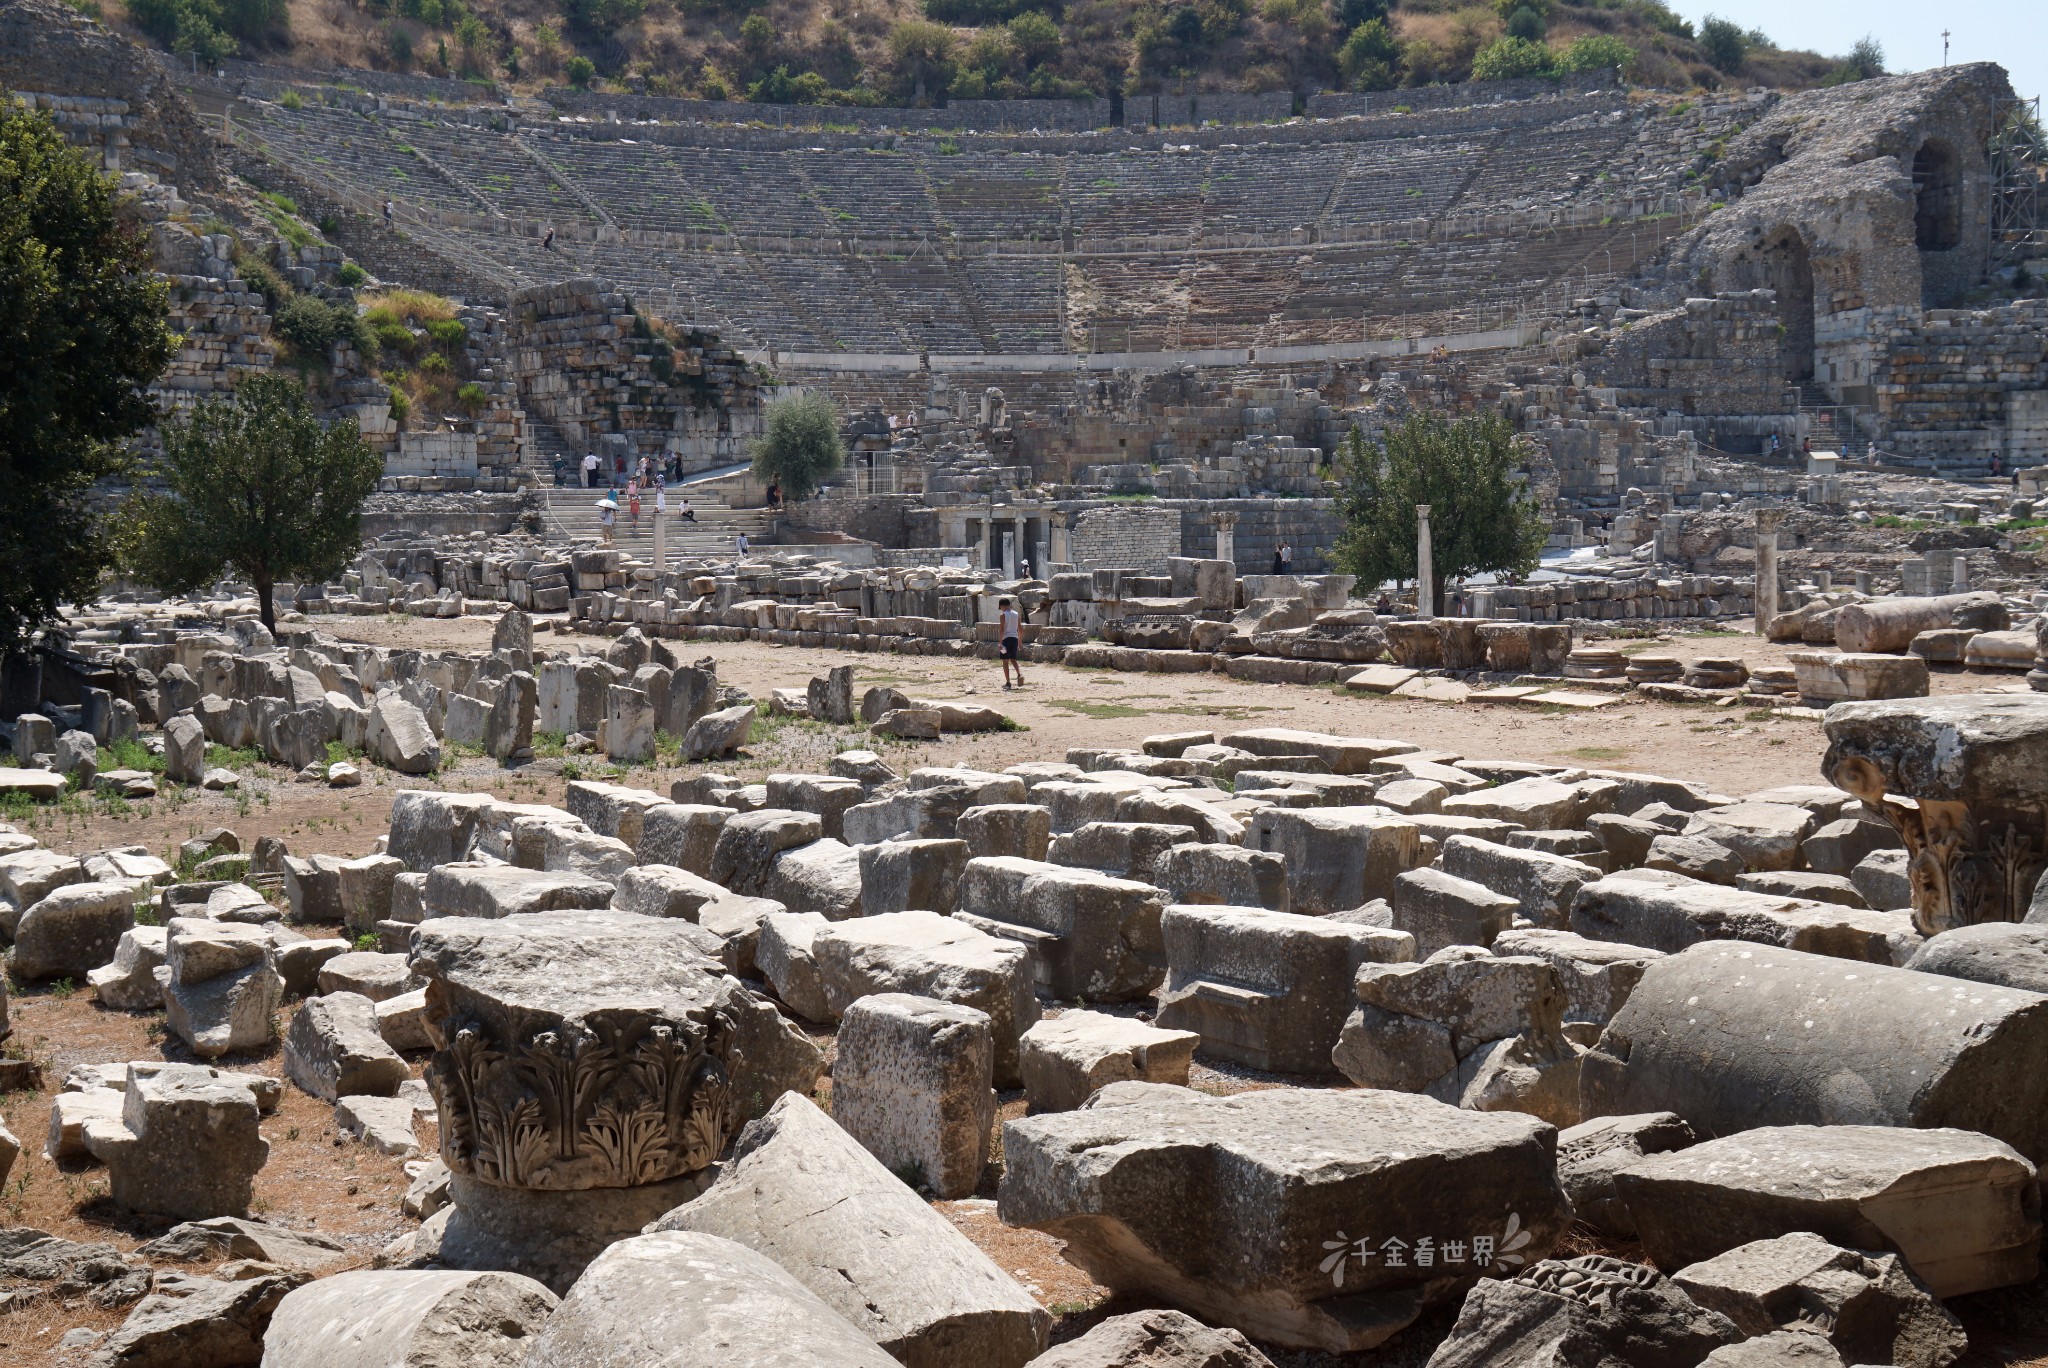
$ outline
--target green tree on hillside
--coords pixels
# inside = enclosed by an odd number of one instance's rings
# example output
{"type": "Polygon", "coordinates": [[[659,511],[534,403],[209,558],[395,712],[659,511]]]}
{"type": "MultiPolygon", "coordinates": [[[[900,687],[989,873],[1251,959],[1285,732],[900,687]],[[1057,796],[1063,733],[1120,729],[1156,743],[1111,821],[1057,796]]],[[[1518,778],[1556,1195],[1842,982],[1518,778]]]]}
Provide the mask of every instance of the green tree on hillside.
{"type": "Polygon", "coordinates": [[[1342,451],[1337,509],[1345,525],[1334,551],[1334,561],[1368,588],[1389,580],[1408,580],[1416,576],[1416,505],[1430,505],[1435,601],[1441,605],[1445,578],[1492,572],[1525,574],[1535,569],[1550,529],[1516,473],[1519,462],[1512,425],[1496,414],[1449,420],[1440,413],[1418,411],[1374,446],[1355,430],[1342,451]]]}
{"type": "Polygon", "coordinates": [[[108,180],[49,121],[0,95],[0,490],[0,652],[18,647],[56,616],[62,604],[90,597],[111,557],[101,528],[84,501],[94,482],[125,468],[119,443],[154,420],[146,389],[170,361],[176,345],[166,326],[168,287],[150,275],[151,255],[145,233],[120,217],[108,180]]]}
{"type": "Polygon", "coordinates": [[[202,402],[186,418],[163,426],[164,470],[170,491],[132,495],[123,513],[119,540],[123,567],[138,581],[170,594],[198,591],[230,571],[254,585],[264,626],[275,630],[273,592],[279,581],[324,581],[338,574],[360,545],[360,508],[383,474],[382,459],[367,447],[353,421],[325,424],[313,413],[303,384],[287,374],[257,372],[243,377],[231,400],[202,402]]]}
{"type": "Polygon", "coordinates": [[[1338,62],[1347,86],[1354,91],[1382,91],[1394,88],[1398,82],[1400,51],[1384,19],[1374,19],[1357,25],[1339,51],[1338,62]]]}
{"type": "Polygon", "coordinates": [[[829,400],[819,393],[805,392],[779,397],[767,407],[764,436],[753,445],[752,468],[761,479],[779,483],[786,499],[806,498],[824,480],[839,469],[844,459],[837,417],[829,400]]]}
{"type": "Polygon", "coordinates": [[[1698,42],[1709,62],[1717,69],[1725,73],[1734,73],[1742,66],[1750,47],[1750,37],[1734,22],[1710,13],[1701,23],[1698,42]]]}
{"type": "Polygon", "coordinates": [[[1881,46],[1873,37],[1867,36],[1855,45],[1850,54],[1835,66],[1823,80],[1823,85],[1834,86],[1857,82],[1885,74],[1885,56],[1881,46]]]}

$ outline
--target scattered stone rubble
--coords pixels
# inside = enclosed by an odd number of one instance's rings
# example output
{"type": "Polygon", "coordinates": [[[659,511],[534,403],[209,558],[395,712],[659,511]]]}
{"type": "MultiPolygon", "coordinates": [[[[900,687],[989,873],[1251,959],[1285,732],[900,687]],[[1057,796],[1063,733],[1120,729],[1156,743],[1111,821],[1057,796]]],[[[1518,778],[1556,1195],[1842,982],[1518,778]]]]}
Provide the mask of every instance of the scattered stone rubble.
{"type": "MultiPolygon", "coordinates": [[[[1155,1308],[1100,1342],[1141,1335],[1249,1363],[1256,1344],[1354,1353],[1407,1333],[1431,1307],[1463,1308],[1433,1363],[1555,1362],[1708,1360],[1951,1363],[1964,1337],[1940,1299],[2032,1282],[2038,1272],[2048,1021],[2027,817],[2043,802],[2048,700],[2034,691],[1845,704],[1827,714],[1829,783],[1729,795],[1661,775],[1480,759],[1397,740],[1272,728],[1172,733],[996,771],[891,767],[868,751],[754,786],[695,771],[664,793],[577,779],[559,807],[399,787],[386,833],[359,858],[304,857],[211,831],[179,853],[186,866],[258,881],[195,880],[135,850],[60,857],[19,836],[0,857],[0,898],[19,964],[79,970],[108,1010],[166,1010],[172,1029],[202,1056],[246,1056],[280,1020],[285,1085],[333,1102],[338,1129],[399,1158],[418,1152],[411,1107],[424,1075],[440,1151],[405,1199],[422,1224],[383,1252],[381,1270],[321,1278],[333,1253],[247,1219],[280,1084],[226,1067],[140,1062],[78,1071],[52,1108],[48,1153],[104,1166],[117,1204],[190,1225],[134,1256],[51,1247],[44,1267],[135,1313],[103,1349],[211,1335],[221,1363],[308,1361],[314,1326],[340,1325],[346,1353],[404,1354],[451,1334],[476,1361],[587,1363],[598,1342],[749,1333],[720,1304],[774,1317],[777,1344],[816,1343],[816,1362],[1031,1363],[1046,1351],[1050,1314],[927,1202],[995,1194],[1001,1220],[1050,1234],[1094,1281],[1155,1308]],[[216,1287],[145,1271],[167,1257],[258,1259],[283,1271],[216,1287]],[[1553,1255],[1572,1220],[1639,1245],[1647,1262],[1553,1255]],[[1269,1086],[1221,1096],[1193,1087],[1193,1067],[1256,1072],[1269,1086]],[[814,1103],[828,1057],[800,1020],[835,1029],[829,1114],[814,1103]],[[1020,1090],[1030,1113],[996,1126],[999,1090],[1020,1090]],[[668,1290],[657,1316],[635,1300],[652,1279],[668,1290]]],[[[490,654],[429,659],[305,640],[272,656],[200,652],[199,675],[282,681],[251,720],[333,709],[369,676],[424,719],[535,658],[517,619],[490,654]]],[[[711,710],[726,688],[707,667],[662,663],[663,638],[626,632],[600,657],[557,662],[533,702],[586,721],[584,682],[711,710]]],[[[876,710],[838,674],[802,694],[836,716],[876,710]]]]}

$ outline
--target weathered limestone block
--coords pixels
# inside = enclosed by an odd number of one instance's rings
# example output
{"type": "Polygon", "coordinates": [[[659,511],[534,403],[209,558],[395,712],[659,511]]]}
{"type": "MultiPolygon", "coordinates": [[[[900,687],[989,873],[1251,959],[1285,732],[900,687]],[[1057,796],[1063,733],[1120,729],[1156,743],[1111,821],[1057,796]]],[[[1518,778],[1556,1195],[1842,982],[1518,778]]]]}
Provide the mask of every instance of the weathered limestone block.
{"type": "Polygon", "coordinates": [[[1003,1221],[1044,1231],[1067,1243],[1063,1254],[1107,1287],[1161,1301],[1262,1341],[1348,1353],[1382,1342],[1412,1322],[1427,1304],[1457,1295],[1504,1253],[1540,1258],[1569,1219],[1553,1168],[1554,1129],[1530,1116],[1463,1111],[1405,1093],[1270,1089],[1221,1098],[1158,1084],[1119,1083],[1103,1088],[1078,1110],[1029,1117],[1005,1124],[1000,1210],[1003,1221]],[[1467,1243],[1460,1262],[1423,1269],[1406,1259],[1398,1267],[1379,1257],[1379,1240],[1395,1232],[1440,1231],[1489,1242],[1483,1258],[1467,1243]],[[1375,1258],[1359,1259],[1347,1242],[1370,1238],[1375,1258]]]}
{"type": "Polygon", "coordinates": [[[1703,1363],[1719,1346],[1736,1346],[1742,1335],[1727,1318],[1696,1303],[1686,1292],[1654,1269],[1604,1256],[1590,1255],[1563,1260],[1542,1260],[1511,1278],[1484,1279],[1467,1294],[1451,1332],[1428,1361],[1428,1368],[1576,1368],[1586,1365],[1627,1365],[1631,1368],[1682,1368],[1703,1363]]]}
{"type": "Polygon", "coordinates": [[[1398,931],[1262,909],[1181,905],[1168,908],[1161,919],[1169,969],[1158,995],[1158,1026],[1197,1032],[1204,1054],[1274,1072],[1324,1076],[1334,1071],[1331,1056],[1353,1001],[1353,982],[1363,966],[1405,961],[1413,957],[1413,939],[1398,931]]]}
{"type": "Polygon", "coordinates": [[[898,1361],[772,1260],[730,1240],[677,1230],[620,1239],[596,1255],[563,1303],[533,1339],[520,1368],[596,1368],[610,1364],[659,1364],[663,1368],[728,1368],[739,1363],[810,1368],[902,1368],[898,1361]]]}
{"type": "Polygon", "coordinates": [[[1164,949],[1158,927],[1164,896],[1152,886],[1091,871],[1007,857],[970,859],[961,875],[957,918],[971,927],[1025,947],[1037,986],[1053,998],[1116,1002],[1140,999],[1155,987],[1164,973],[1164,949]]]}
{"type": "Polygon", "coordinates": [[[1456,877],[1432,866],[1403,873],[1395,880],[1392,895],[1392,927],[1414,937],[1417,955],[1424,958],[1450,946],[1490,946],[1498,935],[1512,927],[1519,899],[1468,879],[1456,877]]]}
{"type": "Polygon", "coordinates": [[[641,863],[672,865],[698,875],[708,876],[719,833],[726,821],[734,814],[732,809],[704,804],[664,804],[647,809],[643,817],[642,832],[637,849],[641,863]]]}
{"type": "Polygon", "coordinates": [[[1109,1317],[1082,1336],[1055,1347],[1031,1362],[1033,1368],[1272,1368],[1271,1361],[1234,1330],[1210,1328],[1186,1314],[1170,1310],[1152,1310],[1109,1317]]]}
{"type": "Polygon", "coordinates": [[[2012,1148],[1990,1137],[1956,1129],[1838,1125],[1767,1127],[1642,1159],[1613,1175],[1617,1191],[1633,1215],[1647,1254],[1661,1267],[1676,1271],[1749,1243],[1804,1230],[1852,1249],[1893,1250],[1941,1298],[2033,1281],[2041,1240],[2040,1202],[2034,1166],[2012,1148]]]}
{"type": "Polygon", "coordinates": [[[764,1255],[908,1368],[947,1368],[964,1363],[1020,1368],[1043,1349],[1052,1318],[1020,1286],[815,1106],[802,1098],[786,1097],[744,1132],[717,1180],[704,1193],[656,1221],[649,1231],[686,1231],[730,1239],[764,1255]]]}
{"type": "Polygon", "coordinates": [[[1166,850],[1178,844],[1194,843],[1197,835],[1184,825],[1135,822],[1092,822],[1053,838],[1047,858],[1052,863],[1096,870],[1117,878],[1126,878],[1148,883],[1155,882],[1155,865],[1166,850]]]}
{"type": "Polygon", "coordinates": [[[1415,751],[1421,748],[1407,742],[1368,738],[1345,737],[1283,728],[1259,728],[1219,737],[1219,744],[1261,756],[1306,755],[1315,756],[1326,764],[1330,773],[1342,775],[1368,773],[1374,760],[1415,751]]]}
{"type": "Polygon", "coordinates": [[[1577,1218],[1603,1233],[1631,1239],[1636,1235],[1635,1219],[1615,1186],[1614,1176],[1646,1155],[1673,1151],[1691,1146],[1698,1140],[1691,1127],[1674,1113],[1660,1112],[1590,1119],[1560,1132],[1558,1143],[1558,1174],[1577,1218]]]}
{"type": "Polygon", "coordinates": [[[419,1154],[419,1142],[414,1130],[414,1104],[405,1098],[350,1095],[338,1099],[334,1108],[337,1133],[355,1139],[389,1157],[412,1158],[419,1154]]]}
{"type": "Polygon", "coordinates": [[[88,982],[103,1005],[120,1011],[149,1011],[163,1005],[162,990],[153,972],[164,964],[167,954],[168,927],[134,926],[122,934],[111,962],[93,970],[88,976],[88,982]]]}
{"type": "Polygon", "coordinates": [[[470,859],[479,826],[494,803],[488,796],[402,789],[393,795],[387,854],[401,860],[408,872],[427,873],[446,863],[470,859]]]}
{"type": "Polygon", "coordinates": [[[1154,871],[1154,880],[1171,902],[1260,908],[1283,912],[1291,910],[1288,873],[1285,861],[1277,855],[1227,844],[1198,843],[1175,845],[1161,852],[1154,871]]]}
{"type": "Polygon", "coordinates": [[[126,1076],[120,1121],[93,1121],[86,1124],[83,1139],[86,1149],[107,1166],[112,1200],[130,1211],[185,1220],[245,1214],[252,1194],[254,1176],[268,1157],[268,1145],[259,1134],[259,1106],[251,1090],[205,1066],[172,1066],[143,1072],[131,1066],[126,1076]]]}
{"type": "Polygon", "coordinates": [[[1785,804],[1750,801],[1694,812],[1682,834],[1711,841],[1737,854],[1749,871],[1786,870],[1798,867],[1801,844],[1814,828],[1814,814],[1803,808],[1785,804]]]}
{"type": "Polygon", "coordinates": [[[1495,788],[1475,790],[1446,799],[1441,808],[1444,814],[1493,819],[1534,830],[1580,829],[1592,815],[1614,811],[1622,786],[1615,780],[1585,779],[1567,783],[1539,775],[1509,781],[1495,788]]]}
{"type": "Polygon", "coordinates": [[[331,1100],[353,1094],[391,1096],[411,1074],[402,1058],[384,1040],[379,1030],[374,1002],[356,993],[329,993],[308,1000],[296,1014],[286,1036],[284,1055],[285,1075],[308,1093],[331,1100]]]}
{"type": "Polygon", "coordinates": [[[312,1231],[300,1231],[231,1215],[181,1223],[136,1251],[143,1258],[193,1262],[249,1259],[313,1273],[348,1258],[347,1247],[339,1241],[312,1231]]]}
{"type": "Polygon", "coordinates": [[[1044,807],[1033,803],[979,805],[962,811],[956,822],[956,836],[967,845],[969,858],[1006,856],[1036,861],[1045,861],[1051,838],[1051,813],[1044,807]]]}
{"type": "Polygon", "coordinates": [[[704,714],[692,722],[684,736],[682,752],[684,760],[692,763],[729,755],[746,744],[757,711],[751,703],[704,714]]]}
{"type": "Polygon", "coordinates": [[[1134,1019],[1072,1008],[1057,1017],[1041,1019],[1021,1039],[1023,1084],[1033,1112],[1073,1110],[1096,1091],[1113,1082],[1136,1081],[1186,1086],[1193,1054],[1202,1038],[1193,1031],[1164,1029],[1134,1019]]]}
{"type": "Polygon", "coordinates": [[[848,1005],[838,1033],[832,1092],[832,1118],[895,1175],[944,1201],[972,1195],[985,1165],[996,1103],[993,1087],[993,1041],[988,1015],[977,1009],[906,994],[874,994],[848,1005]]]}
{"type": "Polygon", "coordinates": [[[387,693],[379,697],[370,709],[365,745],[372,758],[387,767],[403,774],[430,774],[439,768],[441,760],[440,744],[425,716],[416,705],[395,693],[387,693]]]}
{"type": "Polygon", "coordinates": [[[183,1278],[173,1285],[163,1285],[137,1303],[125,1322],[101,1341],[91,1361],[95,1368],[119,1366],[206,1364],[211,1368],[256,1368],[263,1356],[265,1331],[275,1310],[287,1293],[305,1279],[301,1273],[267,1272],[241,1281],[225,1282],[201,1278],[183,1278]]]}
{"type": "Polygon", "coordinates": [[[1662,952],[1624,943],[1592,940],[1569,932],[1525,927],[1504,932],[1491,947],[1496,955],[1536,957],[1550,963],[1566,995],[1564,1021],[1604,1025],[1621,1008],[1650,963],[1662,957],[1662,952]]]}
{"type": "Polygon", "coordinates": [[[800,1017],[822,1025],[836,1019],[817,966],[814,945],[816,936],[830,924],[821,913],[771,913],[761,920],[754,959],[760,975],[771,985],[778,1000],[800,1017]]]}
{"type": "Polygon", "coordinates": [[[590,831],[578,823],[548,823],[541,827],[541,869],[546,872],[571,874],[615,884],[624,873],[635,865],[637,857],[632,847],[625,842],[590,831]]]}
{"type": "Polygon", "coordinates": [[[1781,897],[1714,885],[1664,871],[1636,870],[1613,875],[1583,887],[1577,896],[1571,918],[1571,931],[1591,939],[1619,942],[1672,953],[1703,942],[1731,940],[1808,952],[1815,955],[1880,964],[1892,964],[1896,946],[1910,937],[1901,917],[1805,899],[1781,897]]]}
{"type": "Polygon", "coordinates": [[[201,1058],[216,1058],[230,1052],[265,1048],[270,1043],[273,1017],[283,998],[284,982],[273,966],[270,937],[261,927],[180,917],[172,919],[167,929],[165,965],[155,973],[168,1026],[201,1058]]]}
{"type": "Polygon", "coordinates": [[[134,907],[147,892],[130,880],[72,883],[52,888],[23,911],[13,930],[14,948],[10,969],[19,980],[31,981],[58,978],[84,979],[95,969],[113,960],[123,934],[134,926],[134,907]]]}
{"type": "Polygon", "coordinates": [[[281,862],[291,922],[301,925],[341,925],[346,917],[346,910],[342,902],[340,867],[344,862],[336,856],[317,854],[305,859],[286,855],[281,862]]]}
{"type": "Polygon", "coordinates": [[[1588,1116],[1672,1110],[1705,1136],[1726,1136],[1758,1126],[1821,1125],[1954,1127],[1993,1135],[2032,1160],[2048,1153],[2048,998],[2024,991],[1755,945],[1709,942],[1653,962],[1582,1065],[1583,1102],[1588,1116]]]}
{"type": "Polygon", "coordinates": [[[326,959],[317,971],[316,983],[320,993],[349,992],[369,998],[374,1004],[420,989],[423,983],[410,971],[407,957],[403,954],[352,951],[326,959]]]}
{"type": "Polygon", "coordinates": [[[662,864],[642,864],[624,872],[617,881],[611,904],[616,909],[649,916],[678,918],[690,922],[698,921],[702,908],[707,904],[731,896],[725,889],[707,879],[680,868],[662,864]]]}
{"type": "Polygon", "coordinates": [[[778,901],[794,911],[814,911],[836,921],[861,917],[864,911],[861,860],[864,847],[856,848],[831,838],[822,838],[776,855],[764,887],[765,896],[778,901]]]}
{"type": "Polygon", "coordinates": [[[822,826],[816,814],[780,809],[767,809],[733,815],[720,827],[707,877],[734,892],[749,896],[773,896],[768,886],[778,854],[821,840],[822,826]]]}
{"type": "Polygon", "coordinates": [[[877,993],[910,993],[975,1008],[989,1015],[992,1030],[995,1085],[1004,1089],[1021,1085],[1018,1037],[1040,1018],[1028,951],[1014,941],[983,933],[965,922],[924,911],[906,911],[834,923],[816,931],[810,944],[832,1015],[842,1015],[858,998],[877,993]]]}
{"type": "MultiPolygon", "coordinates": [[[[660,795],[647,789],[593,781],[577,780],[568,785],[564,805],[567,811],[599,835],[614,838],[636,849],[642,844],[646,814],[666,805],[660,795]]],[[[541,813],[549,813],[548,809],[529,809],[541,813]]]]}
{"type": "Polygon", "coordinates": [[[1409,820],[1381,807],[1343,807],[1262,810],[1254,814],[1244,841],[1247,847],[1275,854],[1287,863],[1291,912],[1317,916],[1350,910],[1376,898],[1391,897],[1396,877],[1422,863],[1419,829],[1409,820]]]}
{"type": "Polygon", "coordinates": [[[959,880],[971,851],[965,840],[908,839],[858,847],[862,910],[867,915],[910,910],[926,910],[949,916],[957,907],[959,880]]]}
{"type": "Polygon", "coordinates": [[[1810,1232],[1796,1232],[1774,1239],[1757,1240],[1676,1272],[1672,1279],[1699,1304],[1727,1316],[1745,1335],[1764,1336],[1785,1328],[1823,1337],[1850,1363],[1884,1363],[1906,1368],[1945,1368],[1967,1349],[1967,1336],[1955,1319],[1895,1256],[1841,1248],[1810,1232]]]}
{"type": "Polygon", "coordinates": [[[655,704],[642,689],[613,684],[607,690],[602,738],[606,755],[616,763],[631,765],[648,763],[653,757],[656,715],[655,704]]]}
{"type": "Polygon", "coordinates": [[[423,891],[424,909],[428,918],[501,919],[508,916],[573,909],[601,908],[609,905],[615,890],[611,882],[576,874],[526,869],[508,865],[452,862],[438,867],[427,875],[423,891]]]}
{"type": "Polygon", "coordinates": [[[834,725],[852,725],[856,719],[853,691],[853,666],[840,666],[830,669],[824,676],[811,679],[807,689],[808,714],[814,719],[834,725]]]}
{"type": "Polygon", "coordinates": [[[1822,766],[1830,782],[1860,798],[1900,832],[1915,868],[1912,886],[1915,925],[1925,935],[1982,922],[2025,920],[2031,895],[2048,860],[2039,829],[2039,810],[2048,792],[2048,695],[1977,694],[1862,704],[1831,709],[1825,725],[1830,744],[1822,766]]]}
{"type": "Polygon", "coordinates": [[[770,774],[766,786],[769,807],[810,812],[820,817],[822,835],[837,840],[844,837],[844,811],[866,800],[867,789],[857,781],[837,776],[802,774],[770,774]]]}
{"type": "Polygon", "coordinates": [[[359,859],[338,861],[334,866],[335,888],[342,910],[342,922],[352,936],[373,932],[378,923],[389,919],[393,885],[398,874],[405,872],[402,861],[387,855],[373,854],[359,859]]]}
{"type": "Polygon", "coordinates": [[[1443,873],[1482,885],[1517,900],[1516,914],[1543,927],[1560,928],[1566,924],[1578,889],[1602,877],[1602,870],[1581,861],[1543,851],[1513,848],[1468,836],[1453,836],[1444,842],[1438,864],[1443,873]]]}

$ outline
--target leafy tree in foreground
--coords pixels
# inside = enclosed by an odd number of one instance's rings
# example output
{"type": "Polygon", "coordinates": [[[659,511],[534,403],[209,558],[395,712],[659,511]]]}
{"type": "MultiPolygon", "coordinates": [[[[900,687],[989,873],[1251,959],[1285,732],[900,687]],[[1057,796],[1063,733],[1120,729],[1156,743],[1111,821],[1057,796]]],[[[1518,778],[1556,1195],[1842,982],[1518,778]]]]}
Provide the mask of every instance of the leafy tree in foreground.
{"type": "Polygon", "coordinates": [[[0,93],[0,491],[0,652],[18,647],[54,618],[62,604],[90,597],[110,559],[105,537],[83,498],[95,481],[120,471],[126,459],[117,444],[154,420],[145,391],[175,353],[166,324],[168,286],[151,277],[147,236],[119,218],[108,180],[40,114],[32,114],[0,93]]]}
{"type": "Polygon", "coordinates": [[[121,560],[134,579],[168,593],[191,593],[231,571],[254,585],[264,626],[275,630],[273,591],[279,581],[322,581],[337,575],[360,544],[360,507],[383,473],[382,459],[367,447],[353,422],[322,423],[312,411],[302,384],[286,374],[246,375],[230,401],[203,401],[186,419],[163,426],[164,470],[170,493],[134,495],[124,512],[121,560]]]}
{"type": "Polygon", "coordinates": [[[783,397],[772,402],[767,409],[764,436],[753,447],[753,471],[762,478],[780,483],[785,498],[800,499],[808,496],[821,482],[839,469],[843,460],[837,417],[829,400],[821,394],[807,392],[783,397]]]}
{"type": "Polygon", "coordinates": [[[1515,474],[1518,461],[1511,424],[1496,414],[1448,421],[1439,413],[1418,412],[1386,434],[1383,444],[1375,447],[1354,430],[1341,456],[1341,488],[1336,505],[1345,525],[1334,552],[1336,563],[1367,587],[1416,577],[1416,505],[1430,505],[1435,601],[1441,605],[1444,579],[1482,573],[1526,574],[1536,568],[1548,531],[1547,522],[1515,474]]]}

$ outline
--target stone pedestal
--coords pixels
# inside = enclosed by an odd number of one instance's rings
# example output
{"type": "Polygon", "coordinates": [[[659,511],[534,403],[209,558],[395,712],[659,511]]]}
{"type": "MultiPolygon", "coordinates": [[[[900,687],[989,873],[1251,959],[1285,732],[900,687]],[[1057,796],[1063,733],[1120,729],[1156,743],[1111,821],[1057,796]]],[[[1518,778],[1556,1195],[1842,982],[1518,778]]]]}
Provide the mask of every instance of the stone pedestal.
{"type": "Polygon", "coordinates": [[[1219,512],[1211,515],[1211,521],[1215,531],[1215,542],[1214,559],[1235,564],[1234,533],[1237,517],[1235,513],[1219,512]]]}

